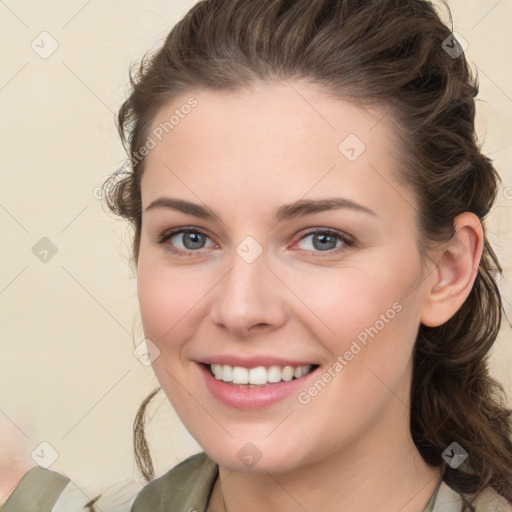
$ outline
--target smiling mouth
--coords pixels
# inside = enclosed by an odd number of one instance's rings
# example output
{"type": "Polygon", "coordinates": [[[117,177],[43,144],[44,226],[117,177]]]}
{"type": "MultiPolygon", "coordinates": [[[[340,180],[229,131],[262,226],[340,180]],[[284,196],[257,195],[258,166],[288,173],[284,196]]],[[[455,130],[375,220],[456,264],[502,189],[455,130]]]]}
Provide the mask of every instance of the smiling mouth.
{"type": "Polygon", "coordinates": [[[319,365],[285,366],[272,365],[267,367],[261,366],[250,368],[235,366],[216,364],[203,364],[215,379],[234,386],[251,387],[261,387],[302,378],[318,368],[319,365]]]}

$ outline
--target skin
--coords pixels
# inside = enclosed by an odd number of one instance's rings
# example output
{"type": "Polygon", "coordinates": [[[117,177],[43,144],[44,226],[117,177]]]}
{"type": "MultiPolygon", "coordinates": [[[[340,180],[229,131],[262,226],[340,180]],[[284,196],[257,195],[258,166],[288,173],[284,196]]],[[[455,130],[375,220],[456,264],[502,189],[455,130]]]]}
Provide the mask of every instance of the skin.
{"type": "MultiPolygon", "coordinates": [[[[401,183],[397,171],[400,150],[384,111],[366,111],[351,102],[331,97],[311,85],[295,82],[261,85],[252,90],[227,93],[206,91],[193,93],[199,104],[149,152],[141,184],[143,217],[138,265],[138,296],[145,335],[161,352],[153,362],[154,372],[181,420],[209,456],[219,464],[223,495],[228,511],[347,510],[421,512],[440,479],[440,469],[427,466],[414,446],[409,429],[409,399],[414,341],[420,324],[441,325],[453,315],[470,292],[482,250],[481,222],[469,212],[456,218],[457,236],[422,259],[417,246],[416,200],[411,190],[401,183]],[[300,403],[295,394],[264,410],[244,411],[223,405],[208,392],[196,362],[214,354],[273,355],[318,363],[321,374],[349,349],[356,336],[373,324],[395,304],[402,308],[335,377],[307,404],[300,403]],[[301,199],[321,199],[341,196],[372,210],[372,214],[344,207],[274,223],[271,216],[277,208],[301,199]],[[164,207],[145,210],[150,203],[163,195],[207,206],[218,217],[210,221],[164,207]],[[337,249],[321,250],[313,245],[314,236],[302,237],[316,228],[344,232],[357,242],[351,247],[338,240],[337,249]],[[172,228],[196,228],[208,235],[203,248],[191,250],[181,234],[160,245],[154,240],[172,228]],[[364,142],[366,149],[355,161],[349,161],[337,147],[351,132],[364,142]],[[263,253],[250,265],[236,253],[236,247],[249,235],[262,247],[263,253]],[[249,469],[236,454],[249,441],[256,446],[262,458],[249,469]],[[173,245],[191,256],[175,254],[168,249],[173,245]]],[[[185,103],[190,94],[182,96],[160,110],[153,123],[155,129],[185,103]]],[[[215,512],[225,510],[219,485],[215,487],[208,510],[215,512]]]]}
{"type": "Polygon", "coordinates": [[[30,441],[34,432],[34,428],[29,416],[18,410],[16,416],[17,420],[16,424],[3,414],[0,415],[0,505],[4,504],[27,472],[37,465],[30,455],[34,448],[30,441]]]}

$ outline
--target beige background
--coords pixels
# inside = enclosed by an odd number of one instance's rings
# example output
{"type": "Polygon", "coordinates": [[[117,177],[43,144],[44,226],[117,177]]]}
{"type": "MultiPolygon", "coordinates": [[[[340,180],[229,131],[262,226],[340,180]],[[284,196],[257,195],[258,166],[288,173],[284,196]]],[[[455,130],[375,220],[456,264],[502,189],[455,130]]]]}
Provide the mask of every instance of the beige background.
{"type": "MultiPolygon", "coordinates": [[[[131,237],[121,221],[115,221],[102,210],[96,191],[104,177],[123,165],[124,154],[114,126],[114,114],[127,93],[128,69],[147,49],[157,47],[173,25],[195,2],[182,0],[138,1],[95,0],[49,1],[8,0],[0,3],[2,71],[0,77],[0,103],[2,167],[0,189],[0,310],[1,340],[0,375],[0,415],[17,425],[18,433],[30,451],[46,440],[59,455],[50,468],[65,472],[85,488],[119,482],[136,476],[132,453],[131,424],[140,401],[157,383],[150,368],[142,365],[133,355],[133,345],[143,339],[138,313],[135,279],[127,265],[131,237]],[[45,236],[56,246],[56,254],[43,263],[31,250],[45,236]],[[45,54],[58,42],[58,49],[49,56],[45,54]]],[[[512,0],[450,0],[455,29],[469,44],[466,54],[479,71],[481,90],[478,105],[478,130],[485,152],[493,158],[504,179],[498,203],[489,222],[489,233],[505,269],[505,281],[501,283],[507,314],[512,319],[512,242],[510,234],[512,215],[512,145],[510,134],[512,123],[512,80],[510,52],[512,45],[512,0]]],[[[199,449],[162,396],[150,410],[155,416],[150,429],[158,474],[199,449]]],[[[512,332],[506,321],[492,356],[493,371],[512,399],[512,332]]]]}

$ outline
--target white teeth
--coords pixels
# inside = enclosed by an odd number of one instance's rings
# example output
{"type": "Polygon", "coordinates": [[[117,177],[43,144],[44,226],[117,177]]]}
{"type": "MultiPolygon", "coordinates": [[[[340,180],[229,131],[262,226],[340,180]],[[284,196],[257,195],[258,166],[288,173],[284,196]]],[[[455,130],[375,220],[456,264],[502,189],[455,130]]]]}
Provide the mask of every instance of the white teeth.
{"type": "Polygon", "coordinates": [[[211,367],[211,369],[213,373],[217,379],[222,380],[222,366],[218,364],[212,364],[211,367]]]}
{"type": "Polygon", "coordinates": [[[267,383],[267,370],[263,367],[257,367],[249,370],[248,382],[249,384],[260,385],[267,383]]]}
{"type": "Polygon", "coordinates": [[[249,369],[244,367],[232,366],[228,365],[212,364],[210,368],[213,374],[216,379],[235,384],[241,384],[262,385],[276,383],[283,381],[290,381],[294,378],[299,378],[307,374],[311,369],[312,365],[305,365],[296,367],[290,366],[286,366],[282,367],[275,365],[268,367],[261,366],[249,369]]]}
{"type": "Polygon", "coordinates": [[[233,376],[232,380],[234,384],[248,384],[249,382],[249,371],[247,368],[239,367],[233,367],[232,376],[233,376]]]}
{"type": "Polygon", "coordinates": [[[267,371],[267,381],[270,383],[276,383],[281,381],[281,368],[278,366],[270,366],[267,371]]]}
{"type": "Polygon", "coordinates": [[[226,382],[232,382],[233,380],[233,369],[231,366],[227,365],[223,365],[222,367],[221,365],[222,371],[222,380],[226,382]]]}
{"type": "Polygon", "coordinates": [[[286,381],[290,381],[293,379],[294,373],[294,368],[290,366],[285,366],[282,371],[282,380],[286,381]]]}

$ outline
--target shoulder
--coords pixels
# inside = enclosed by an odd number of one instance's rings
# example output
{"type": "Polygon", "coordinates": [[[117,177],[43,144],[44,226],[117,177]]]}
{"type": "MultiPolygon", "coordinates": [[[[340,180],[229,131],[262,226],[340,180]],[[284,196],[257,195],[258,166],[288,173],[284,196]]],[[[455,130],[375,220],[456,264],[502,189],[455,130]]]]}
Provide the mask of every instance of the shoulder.
{"type": "MultiPolygon", "coordinates": [[[[512,512],[512,505],[503,497],[490,487],[486,487],[478,496],[474,497],[472,503],[475,512],[512,512]]],[[[438,492],[432,512],[459,512],[463,510],[463,502],[461,496],[444,482],[442,482],[438,492]]]]}
{"type": "Polygon", "coordinates": [[[480,493],[473,503],[476,505],[476,512],[512,512],[512,504],[490,487],[488,487],[481,493],[480,493]]]}
{"type": "Polygon", "coordinates": [[[131,512],[144,512],[148,511],[155,512],[174,510],[185,510],[194,509],[198,512],[205,510],[218,473],[218,465],[202,452],[186,459],[160,477],[150,482],[139,492],[132,505],[131,512]]]}
{"type": "Polygon", "coordinates": [[[2,510],[6,512],[15,512],[21,510],[25,512],[37,511],[43,509],[50,510],[53,505],[70,481],[69,478],[57,472],[42,468],[38,466],[29,470],[23,477],[14,491],[6,501],[2,510]]]}

